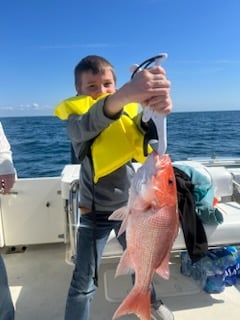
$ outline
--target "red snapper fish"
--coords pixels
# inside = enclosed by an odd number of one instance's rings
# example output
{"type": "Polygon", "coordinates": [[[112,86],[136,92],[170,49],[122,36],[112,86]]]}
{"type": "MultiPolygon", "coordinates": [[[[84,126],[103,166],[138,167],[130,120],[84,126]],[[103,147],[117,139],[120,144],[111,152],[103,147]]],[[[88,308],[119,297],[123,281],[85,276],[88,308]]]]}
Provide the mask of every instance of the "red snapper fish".
{"type": "Polygon", "coordinates": [[[169,279],[169,267],[170,253],[178,232],[179,224],[179,219],[177,209],[177,196],[175,176],[170,158],[167,154],[160,155],[153,151],[148,157],[143,166],[138,169],[134,177],[130,188],[128,206],[115,211],[110,217],[111,220],[123,220],[120,228],[119,235],[126,230],[127,249],[123,253],[116,271],[116,276],[129,273],[135,273],[135,283],[130,292],[116,311],[113,317],[115,319],[126,314],[133,313],[137,315],[141,320],[149,320],[151,315],[150,286],[154,273],[155,272],[164,279],[169,279]]]}

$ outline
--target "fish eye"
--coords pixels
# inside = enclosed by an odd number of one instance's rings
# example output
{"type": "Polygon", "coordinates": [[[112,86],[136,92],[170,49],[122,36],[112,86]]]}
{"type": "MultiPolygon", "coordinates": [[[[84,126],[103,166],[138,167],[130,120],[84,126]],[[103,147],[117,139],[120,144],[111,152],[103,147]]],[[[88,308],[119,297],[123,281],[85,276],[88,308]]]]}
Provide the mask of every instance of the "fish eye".
{"type": "Polygon", "coordinates": [[[169,178],[168,182],[169,184],[173,184],[173,179],[171,178],[169,178]]]}

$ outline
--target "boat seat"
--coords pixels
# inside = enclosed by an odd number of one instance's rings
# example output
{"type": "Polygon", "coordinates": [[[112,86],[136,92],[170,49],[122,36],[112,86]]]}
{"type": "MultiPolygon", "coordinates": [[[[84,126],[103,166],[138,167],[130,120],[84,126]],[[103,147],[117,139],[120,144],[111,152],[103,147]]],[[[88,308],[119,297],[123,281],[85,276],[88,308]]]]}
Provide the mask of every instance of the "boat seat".
{"type": "Polygon", "coordinates": [[[175,166],[186,173],[191,179],[193,183],[199,186],[201,183],[205,190],[205,188],[212,186],[214,191],[214,196],[220,200],[224,197],[231,197],[233,192],[233,177],[229,170],[222,166],[205,166],[199,162],[190,160],[184,161],[177,161],[173,162],[173,166],[175,166]]]}
{"type": "Polygon", "coordinates": [[[224,197],[232,196],[233,192],[233,177],[231,173],[224,167],[205,167],[205,168],[210,175],[213,184],[215,196],[220,199],[224,197]]]}

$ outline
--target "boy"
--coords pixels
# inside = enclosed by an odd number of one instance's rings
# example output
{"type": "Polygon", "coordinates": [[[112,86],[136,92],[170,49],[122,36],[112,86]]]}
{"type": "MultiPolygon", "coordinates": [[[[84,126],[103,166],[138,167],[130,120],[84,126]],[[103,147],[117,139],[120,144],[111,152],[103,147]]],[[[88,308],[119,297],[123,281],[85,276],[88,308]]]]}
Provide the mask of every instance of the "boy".
{"type": "MultiPolygon", "coordinates": [[[[164,69],[158,66],[136,73],[135,77],[116,91],[116,78],[113,67],[107,60],[102,57],[92,55],[83,58],[75,68],[75,86],[79,99],[82,103],[82,107],[76,108],[73,114],[69,115],[67,123],[68,134],[72,142],[76,157],[81,161],[80,188],[80,200],[81,224],[77,237],[77,247],[75,268],[68,294],[65,316],[65,320],[88,320],[90,305],[96,289],[97,273],[103,250],[111,230],[114,229],[117,235],[121,222],[109,221],[108,218],[113,211],[127,204],[129,189],[134,172],[131,159],[139,160],[144,157],[143,150],[143,142],[144,136],[150,125],[142,122],[140,113],[134,110],[135,105],[127,105],[134,102],[142,105],[143,109],[146,105],[159,113],[168,114],[172,108],[170,93],[170,83],[166,78],[164,69]],[[125,131],[121,131],[124,125],[125,131]]],[[[170,320],[174,319],[173,315],[161,301],[156,299],[154,288],[151,286],[152,319],[170,320]]],[[[118,238],[124,250],[126,246],[124,236],[118,238]]]]}

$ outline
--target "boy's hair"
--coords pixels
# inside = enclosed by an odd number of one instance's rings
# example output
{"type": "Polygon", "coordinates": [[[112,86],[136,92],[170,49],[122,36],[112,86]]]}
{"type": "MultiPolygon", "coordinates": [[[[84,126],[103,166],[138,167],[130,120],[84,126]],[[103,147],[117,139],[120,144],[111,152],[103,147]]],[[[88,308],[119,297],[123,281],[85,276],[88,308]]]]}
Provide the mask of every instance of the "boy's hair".
{"type": "Polygon", "coordinates": [[[106,69],[110,69],[112,72],[115,83],[116,83],[116,75],[113,67],[111,63],[103,57],[95,55],[88,55],[79,62],[76,66],[74,70],[74,73],[75,85],[77,85],[80,79],[83,72],[92,71],[93,74],[97,74],[106,69]]]}

